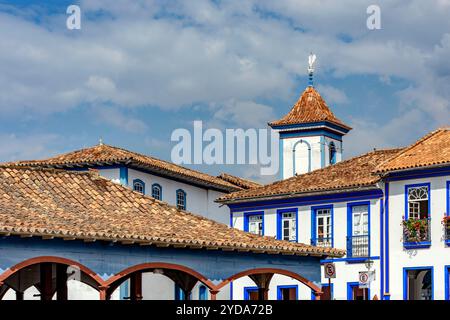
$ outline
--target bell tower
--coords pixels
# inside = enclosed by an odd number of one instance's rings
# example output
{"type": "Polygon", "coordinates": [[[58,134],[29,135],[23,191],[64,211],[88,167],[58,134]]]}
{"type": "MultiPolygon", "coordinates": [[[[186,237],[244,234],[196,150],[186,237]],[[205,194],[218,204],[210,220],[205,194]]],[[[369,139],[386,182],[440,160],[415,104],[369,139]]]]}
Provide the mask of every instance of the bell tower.
{"type": "Polygon", "coordinates": [[[346,125],[334,115],[323,99],[314,87],[313,82],[314,65],[316,58],[312,53],[309,57],[309,65],[308,69],[309,81],[308,87],[304,91],[289,113],[279,120],[273,121],[268,125],[279,132],[280,146],[280,161],[281,179],[286,179],[298,174],[302,174],[334,164],[342,160],[343,140],[343,136],[352,129],[346,125]]]}

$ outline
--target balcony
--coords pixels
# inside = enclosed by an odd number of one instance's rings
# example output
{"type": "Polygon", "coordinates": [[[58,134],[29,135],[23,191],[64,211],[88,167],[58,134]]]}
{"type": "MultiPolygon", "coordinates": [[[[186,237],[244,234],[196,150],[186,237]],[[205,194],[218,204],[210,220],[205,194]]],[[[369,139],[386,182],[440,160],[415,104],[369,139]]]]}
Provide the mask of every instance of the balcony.
{"type": "Polygon", "coordinates": [[[427,248],[431,246],[431,219],[418,219],[410,218],[402,222],[403,228],[403,237],[404,247],[407,249],[412,249],[427,248]]]}
{"type": "Polygon", "coordinates": [[[311,239],[311,245],[313,245],[319,247],[332,247],[332,238],[330,237],[326,238],[320,237],[319,238],[315,238],[311,239]]]}
{"type": "Polygon", "coordinates": [[[350,258],[365,258],[369,257],[369,235],[360,235],[356,236],[351,236],[347,237],[347,257],[350,258]]]}

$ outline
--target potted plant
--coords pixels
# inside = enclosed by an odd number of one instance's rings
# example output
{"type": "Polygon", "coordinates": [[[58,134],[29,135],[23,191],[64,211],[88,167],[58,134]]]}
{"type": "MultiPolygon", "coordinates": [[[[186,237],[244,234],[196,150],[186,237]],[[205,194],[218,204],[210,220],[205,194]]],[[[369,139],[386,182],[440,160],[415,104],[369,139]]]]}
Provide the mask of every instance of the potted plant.
{"type": "Polygon", "coordinates": [[[410,218],[402,221],[403,227],[404,238],[405,242],[421,242],[429,240],[429,236],[428,219],[418,219],[410,218]]]}

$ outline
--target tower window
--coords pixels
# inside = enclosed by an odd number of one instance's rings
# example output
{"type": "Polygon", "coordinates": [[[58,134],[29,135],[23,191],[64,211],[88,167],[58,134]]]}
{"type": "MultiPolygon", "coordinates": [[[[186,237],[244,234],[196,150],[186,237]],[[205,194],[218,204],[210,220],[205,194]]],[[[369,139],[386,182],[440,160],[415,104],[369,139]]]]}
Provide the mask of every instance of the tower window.
{"type": "Polygon", "coordinates": [[[336,163],[336,148],[334,142],[331,142],[329,146],[329,163],[332,165],[336,163]]]}

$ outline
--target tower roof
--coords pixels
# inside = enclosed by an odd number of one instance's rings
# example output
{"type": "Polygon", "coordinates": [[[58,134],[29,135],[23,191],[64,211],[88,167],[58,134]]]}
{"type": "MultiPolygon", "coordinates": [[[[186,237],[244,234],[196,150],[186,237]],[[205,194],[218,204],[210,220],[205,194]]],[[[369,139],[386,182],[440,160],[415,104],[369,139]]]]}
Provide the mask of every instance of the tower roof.
{"type": "Polygon", "coordinates": [[[302,94],[299,99],[290,111],[290,112],[280,119],[269,123],[270,127],[275,127],[287,125],[314,123],[326,121],[339,126],[347,130],[353,129],[345,124],[335,116],[321,96],[314,87],[308,86],[302,94]]]}

